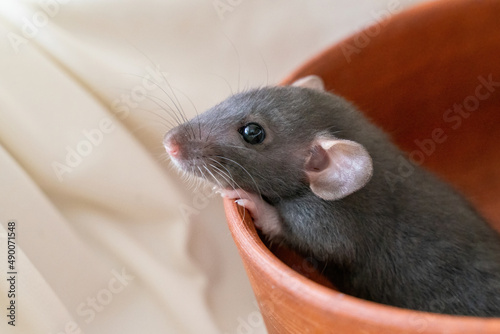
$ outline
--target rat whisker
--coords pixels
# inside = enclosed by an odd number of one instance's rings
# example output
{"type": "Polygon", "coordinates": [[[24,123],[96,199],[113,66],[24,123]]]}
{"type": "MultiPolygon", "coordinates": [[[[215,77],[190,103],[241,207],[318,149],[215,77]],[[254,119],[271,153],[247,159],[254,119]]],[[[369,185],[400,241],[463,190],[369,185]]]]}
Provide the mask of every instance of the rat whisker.
{"type": "Polygon", "coordinates": [[[192,188],[194,192],[198,192],[198,190],[202,184],[203,179],[200,177],[195,176],[193,179],[193,188],[192,188]]]}
{"type": "MultiPolygon", "coordinates": [[[[210,167],[214,169],[212,170],[223,179],[224,179],[224,181],[228,183],[230,187],[236,190],[237,188],[237,187],[234,183],[233,185],[233,180],[227,177],[223,174],[222,175],[222,171],[211,164],[210,163],[210,167]]],[[[220,183],[218,184],[223,188],[220,183]]]]}
{"type": "Polygon", "coordinates": [[[210,137],[213,131],[216,127],[215,125],[218,123],[218,117],[221,117],[220,115],[218,116],[213,120],[213,124],[212,126],[208,126],[209,130],[207,133],[206,138],[203,140],[206,142],[210,142],[210,137]]]}
{"type": "Polygon", "coordinates": [[[262,195],[259,187],[253,176],[249,173],[247,169],[245,168],[240,164],[232,159],[221,156],[217,156],[220,158],[231,162],[240,167],[251,179],[256,188],[258,194],[262,197],[262,195]]]}
{"type": "Polygon", "coordinates": [[[225,169],[228,174],[231,175],[230,171],[228,170],[226,166],[225,166],[215,159],[210,157],[209,156],[209,160],[210,160],[216,163],[220,166],[225,169]]]}
{"type": "MultiPolygon", "coordinates": [[[[190,97],[186,94],[178,89],[176,90],[189,101],[195,112],[197,117],[199,116],[199,114],[198,110],[196,106],[190,97]]],[[[202,123],[198,122],[198,126],[199,138],[201,141],[201,124],[202,123]]],[[[190,122],[189,120],[188,122],[190,122]]]]}
{"type": "Polygon", "coordinates": [[[237,186],[239,189],[239,185],[238,184],[231,175],[226,174],[226,173],[217,167],[212,164],[209,165],[222,177],[223,177],[235,190],[237,186]]]}
{"type": "Polygon", "coordinates": [[[194,176],[189,173],[183,170],[181,171],[180,172],[177,168],[178,173],[183,181],[184,182],[187,184],[187,189],[192,188],[192,179],[194,176]]]}
{"type": "MultiPolygon", "coordinates": [[[[215,159],[211,158],[208,158],[213,161],[219,165],[223,168],[230,174],[231,174],[229,170],[228,170],[226,166],[225,166],[215,159]]],[[[267,181],[265,177],[264,177],[258,173],[256,173],[261,179],[266,181],[266,182],[270,187],[270,189],[272,189],[272,185],[267,181]]],[[[262,195],[259,189],[259,194],[261,197],[262,199],[262,195]]],[[[282,197],[277,194],[278,198],[280,198],[282,197]]]]}
{"type": "Polygon", "coordinates": [[[240,91],[241,73],[241,58],[237,48],[236,47],[232,40],[225,34],[224,34],[226,38],[231,45],[231,46],[237,57],[238,65],[238,74],[237,89],[238,93],[240,91]]]}
{"type": "MultiPolygon", "coordinates": [[[[200,177],[199,177],[194,173],[194,169],[189,171],[183,169],[175,168],[178,173],[181,177],[183,181],[187,183],[187,188],[191,189],[195,189],[197,183],[200,182],[200,177]]],[[[173,167],[178,167],[172,162],[171,160],[173,167]]]]}
{"type": "MultiPolygon", "coordinates": [[[[180,115],[181,118],[186,125],[186,126],[190,128],[193,134],[193,138],[196,138],[196,134],[191,122],[188,119],[175,91],[163,73],[161,73],[162,76],[166,84],[174,98],[172,98],[168,92],[162,88],[160,88],[165,94],[174,106],[177,111],[180,115]]],[[[188,99],[193,106],[197,115],[198,115],[198,112],[191,99],[187,97],[187,95],[178,90],[182,95],[188,99]]],[[[199,131],[201,134],[201,127],[199,124],[199,131]]]]}
{"type": "Polygon", "coordinates": [[[196,181],[196,177],[190,173],[186,172],[184,172],[182,176],[185,181],[186,179],[187,185],[188,183],[188,188],[193,189],[196,181]]]}
{"type": "MultiPolygon", "coordinates": [[[[156,63],[146,54],[135,46],[133,47],[146,58],[154,68],[156,68],[160,75],[170,88],[171,88],[169,82],[166,77],[164,73],[164,72],[159,70],[160,66],[156,63]]],[[[170,97],[167,92],[163,89],[163,87],[156,82],[157,81],[152,80],[148,77],[136,75],[137,76],[142,78],[143,79],[147,80],[155,85],[161,90],[170,98],[170,97]]],[[[176,99],[177,103],[179,103],[179,106],[175,105],[179,110],[180,104],[177,98],[176,99]]],[[[174,96],[176,97],[175,94],[174,92],[174,96]]],[[[174,101],[171,98],[172,102],[174,101]]]]}
{"type": "Polygon", "coordinates": [[[173,121],[166,118],[162,115],[156,112],[159,111],[164,111],[164,109],[159,109],[153,110],[141,108],[137,110],[139,110],[150,114],[160,119],[165,122],[168,127],[172,128],[176,126],[173,121]]]}
{"type": "Polygon", "coordinates": [[[325,261],[325,263],[321,271],[320,270],[320,274],[322,274],[323,275],[327,267],[328,263],[328,262],[325,261]]]}
{"type": "Polygon", "coordinates": [[[203,186],[203,181],[208,182],[210,182],[202,169],[198,166],[197,167],[197,168],[199,171],[201,175],[201,176],[202,177],[198,178],[199,182],[199,187],[203,186]]]}
{"type": "Polygon", "coordinates": [[[190,140],[196,140],[196,134],[191,122],[189,121],[184,124],[186,125],[183,130],[186,135],[187,135],[190,140]]]}
{"type": "Polygon", "coordinates": [[[184,124],[188,125],[185,127],[190,129],[193,135],[193,137],[196,137],[196,135],[193,128],[192,128],[191,124],[177,109],[177,112],[165,101],[153,95],[146,95],[146,96],[150,101],[154,103],[162,110],[166,112],[169,116],[173,118],[178,125],[184,124]],[[161,101],[164,105],[162,105],[157,101],[161,101]],[[181,114],[179,115],[178,116],[178,111],[181,114]]]}
{"type": "Polygon", "coordinates": [[[138,125],[130,128],[131,133],[135,135],[138,133],[145,132],[150,132],[154,127],[161,129],[163,133],[165,129],[169,130],[171,128],[170,125],[164,123],[149,119],[145,119],[143,124],[138,125]]]}
{"type": "Polygon", "coordinates": [[[161,129],[168,128],[168,125],[157,122],[155,122],[152,120],[148,120],[143,124],[139,124],[130,128],[130,130],[131,134],[135,135],[139,135],[146,132],[151,132],[151,130],[155,127],[161,127],[161,129]]]}
{"type": "Polygon", "coordinates": [[[206,171],[211,175],[214,180],[219,186],[219,187],[223,188],[223,185],[222,184],[215,176],[205,164],[204,166],[203,166],[206,171]]]}
{"type": "Polygon", "coordinates": [[[223,80],[226,84],[229,89],[230,93],[230,96],[233,96],[234,94],[234,92],[231,86],[226,78],[222,76],[215,73],[211,73],[212,72],[208,73],[208,74],[216,76],[223,80]]]}
{"type": "Polygon", "coordinates": [[[209,139],[211,135],[214,128],[214,126],[212,126],[210,127],[205,139],[204,140],[205,142],[209,142],[209,139]]]}
{"type": "Polygon", "coordinates": [[[184,121],[187,121],[187,118],[185,116],[184,111],[168,80],[166,78],[164,74],[160,70],[160,74],[161,74],[164,81],[166,82],[167,86],[174,97],[173,99],[168,92],[159,84],[156,81],[152,80],[148,77],[142,77],[143,80],[146,80],[153,84],[163,92],[168,98],[175,108],[177,110],[184,121]]]}
{"type": "MultiPolygon", "coordinates": [[[[158,83],[147,76],[143,76],[135,74],[130,74],[128,75],[138,77],[151,83],[161,90],[168,96],[168,93],[163,89],[161,85],[158,84],[158,83]]],[[[145,96],[148,96],[150,97],[154,95],[149,95],[149,94],[145,96]]],[[[174,106],[177,107],[177,104],[176,106],[174,102],[174,106]]],[[[163,78],[165,79],[165,78],[162,73],[163,78]]],[[[177,123],[179,124],[183,123],[181,122],[177,123]]],[[[187,119],[183,118],[185,122],[185,120],[187,119]]],[[[167,104],[169,107],[171,106],[167,104]]],[[[164,102],[163,100],[162,102],[164,102]]]]}
{"type": "Polygon", "coordinates": [[[197,168],[200,173],[202,178],[206,179],[206,177],[202,169],[198,166],[197,167],[197,168]]]}
{"type": "Polygon", "coordinates": [[[169,88],[171,92],[174,97],[174,99],[170,96],[168,92],[157,82],[153,80],[148,76],[144,76],[133,74],[129,75],[135,76],[154,84],[157,87],[167,96],[179,113],[184,122],[178,122],[179,125],[185,122],[188,120],[183,109],[181,104],[178,99],[175,93],[166,77],[164,72],[160,70],[160,66],[156,63],[147,55],[141,50],[134,46],[135,49],[145,57],[161,76],[169,88]]]}
{"type": "Polygon", "coordinates": [[[182,124],[183,122],[179,117],[177,113],[172,109],[170,105],[163,100],[153,95],[145,95],[145,97],[150,101],[156,105],[163,111],[167,113],[177,124],[178,125],[182,124]],[[161,105],[158,101],[162,102],[162,104],[161,105]]]}
{"type": "MultiPolygon", "coordinates": [[[[200,170],[201,174],[202,172],[203,177],[203,181],[210,183],[214,183],[212,182],[210,182],[209,178],[205,173],[203,170],[200,170]]],[[[203,169],[206,170],[207,170],[206,164],[204,162],[203,167],[203,169]]]]}
{"type": "Polygon", "coordinates": [[[265,67],[266,73],[266,86],[269,86],[269,69],[265,60],[261,52],[259,51],[258,50],[261,59],[265,67]]]}
{"type": "Polygon", "coordinates": [[[221,115],[217,115],[217,117],[210,122],[207,126],[209,130],[207,133],[205,140],[205,142],[209,142],[210,137],[214,129],[218,127],[216,126],[219,122],[219,118],[223,116],[221,115]],[[209,124],[212,123],[214,124],[209,124]]]}
{"type": "MultiPolygon", "coordinates": [[[[186,123],[189,128],[193,131],[193,136],[196,137],[194,130],[189,122],[184,110],[181,105],[173,89],[170,84],[165,77],[163,73],[160,73],[167,84],[174,98],[172,98],[166,90],[162,86],[146,77],[147,81],[148,80],[158,87],[168,98],[171,104],[164,100],[153,95],[145,95],[149,100],[156,104],[165,111],[172,117],[173,114],[178,125],[186,123]],[[165,106],[160,105],[157,100],[161,101],[165,106]]],[[[192,104],[197,114],[199,113],[196,108],[190,99],[183,93],[182,93],[192,104]]]]}
{"type": "Polygon", "coordinates": [[[338,130],[337,126],[326,127],[326,132],[331,135],[335,135],[343,132],[342,130],[338,130]],[[337,130],[334,130],[332,132],[332,129],[337,129],[337,130]]]}
{"type": "Polygon", "coordinates": [[[168,154],[165,152],[159,154],[157,154],[156,157],[157,158],[159,162],[163,164],[164,162],[165,164],[170,161],[171,161],[168,154]]]}
{"type": "Polygon", "coordinates": [[[167,78],[165,76],[163,72],[161,72],[162,77],[166,83],[171,92],[174,97],[174,99],[172,99],[170,95],[162,88],[160,86],[160,88],[167,96],[181,114],[186,121],[187,119],[184,109],[183,109],[181,104],[175,92],[167,78]],[[174,100],[175,98],[175,102],[174,100]]]}
{"type": "MultiPolygon", "coordinates": [[[[225,166],[221,163],[215,159],[211,158],[208,158],[212,161],[216,163],[224,169],[226,170],[228,176],[234,183],[238,188],[241,188],[234,178],[231,173],[227,168],[226,166],[225,166]]],[[[219,170],[221,170],[220,169],[213,165],[211,165],[215,168],[219,170]]]]}
{"type": "Polygon", "coordinates": [[[224,146],[229,147],[245,150],[254,152],[255,151],[249,148],[244,146],[240,146],[234,145],[224,144],[224,146]]]}
{"type": "MultiPolygon", "coordinates": [[[[209,165],[213,168],[214,168],[216,173],[226,180],[229,184],[236,192],[240,198],[242,197],[239,192],[240,189],[241,191],[241,188],[232,177],[231,179],[235,184],[236,185],[231,184],[230,180],[227,180],[222,173],[223,173],[222,171],[215,166],[211,164],[209,165]]],[[[244,220],[246,216],[246,211],[248,210],[244,210],[243,213],[242,219],[244,220]]]]}

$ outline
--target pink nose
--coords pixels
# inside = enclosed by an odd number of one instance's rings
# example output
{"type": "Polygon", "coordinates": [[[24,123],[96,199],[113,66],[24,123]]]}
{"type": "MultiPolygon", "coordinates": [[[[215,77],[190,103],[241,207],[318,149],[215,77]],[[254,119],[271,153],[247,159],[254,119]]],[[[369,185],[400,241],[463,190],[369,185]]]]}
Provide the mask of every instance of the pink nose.
{"type": "Polygon", "coordinates": [[[168,154],[173,157],[177,156],[179,153],[179,146],[171,141],[168,142],[164,144],[165,148],[168,154]]]}
{"type": "Polygon", "coordinates": [[[164,138],[163,143],[164,146],[166,151],[171,157],[175,157],[178,156],[180,152],[180,148],[178,142],[174,138],[176,137],[171,133],[167,133],[164,138]]]}

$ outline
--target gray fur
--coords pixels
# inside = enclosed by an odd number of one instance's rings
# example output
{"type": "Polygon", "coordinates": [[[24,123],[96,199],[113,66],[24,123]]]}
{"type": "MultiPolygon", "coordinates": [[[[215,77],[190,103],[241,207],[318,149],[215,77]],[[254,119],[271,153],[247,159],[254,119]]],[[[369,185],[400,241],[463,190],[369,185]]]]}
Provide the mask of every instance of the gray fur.
{"type": "Polygon", "coordinates": [[[500,237],[457,192],[427,171],[417,167],[411,175],[395,183],[387,182],[386,175],[397,175],[402,153],[393,145],[385,134],[342,98],[335,95],[297,87],[269,87],[242,93],[233,96],[187,123],[170,131],[165,138],[176,137],[183,148],[182,169],[215,182],[224,187],[238,187],[251,192],[260,192],[265,199],[277,209],[282,219],[283,231],[282,242],[299,251],[306,257],[312,256],[329,279],[342,291],[358,297],[386,304],[418,310],[452,314],[500,317],[500,237]],[[373,160],[373,177],[364,188],[340,200],[326,201],[313,194],[309,187],[304,171],[304,164],[311,150],[311,143],[321,132],[358,142],[366,148],[373,160]],[[258,145],[246,144],[237,129],[250,122],[257,122],[263,126],[267,135],[265,142],[258,145]],[[210,169],[216,180],[203,168],[203,174],[196,168],[204,164],[210,169]],[[235,183],[227,181],[229,172],[235,183]],[[239,164],[234,163],[221,157],[230,158],[239,164]]]}

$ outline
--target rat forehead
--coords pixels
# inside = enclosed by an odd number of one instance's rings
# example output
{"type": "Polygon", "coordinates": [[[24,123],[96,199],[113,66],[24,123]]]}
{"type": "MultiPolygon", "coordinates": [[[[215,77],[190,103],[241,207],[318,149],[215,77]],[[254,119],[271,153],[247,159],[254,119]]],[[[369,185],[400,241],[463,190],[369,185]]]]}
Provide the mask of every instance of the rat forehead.
{"type": "Polygon", "coordinates": [[[280,115],[284,116],[290,113],[297,113],[307,105],[307,99],[302,89],[295,87],[263,87],[244,92],[238,93],[228,98],[213,108],[212,109],[222,112],[226,112],[235,116],[244,117],[249,115],[274,116],[280,115]]]}

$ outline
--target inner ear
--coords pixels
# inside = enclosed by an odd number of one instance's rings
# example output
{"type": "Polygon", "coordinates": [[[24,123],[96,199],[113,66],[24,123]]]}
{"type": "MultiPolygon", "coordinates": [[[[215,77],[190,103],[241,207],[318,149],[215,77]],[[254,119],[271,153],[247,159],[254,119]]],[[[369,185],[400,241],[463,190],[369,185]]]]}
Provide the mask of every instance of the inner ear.
{"type": "Polygon", "coordinates": [[[318,76],[314,75],[310,75],[299,79],[292,83],[292,87],[293,86],[312,89],[320,91],[324,91],[325,89],[323,80],[318,76]]]}
{"type": "Polygon", "coordinates": [[[319,197],[328,200],[337,200],[349,195],[365,186],[372,176],[373,169],[371,157],[362,145],[353,141],[340,139],[322,138],[317,138],[313,144],[311,155],[307,161],[305,167],[305,171],[309,181],[311,190],[319,197]]]}

